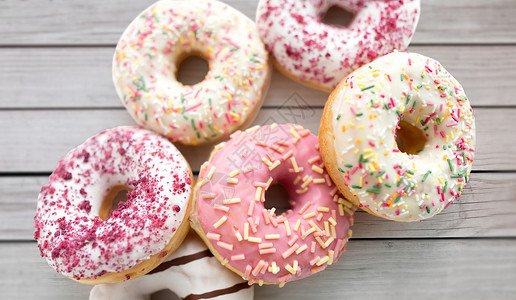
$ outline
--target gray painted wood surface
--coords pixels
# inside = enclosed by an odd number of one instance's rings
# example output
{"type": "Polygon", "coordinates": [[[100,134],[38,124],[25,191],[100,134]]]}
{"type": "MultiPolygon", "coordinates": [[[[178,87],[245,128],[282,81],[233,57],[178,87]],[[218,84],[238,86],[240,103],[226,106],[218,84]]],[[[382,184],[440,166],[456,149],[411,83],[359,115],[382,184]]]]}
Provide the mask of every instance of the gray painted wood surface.
{"type": "MultiPolygon", "coordinates": [[[[272,286],[256,287],[256,299],[516,299],[516,133],[514,129],[516,122],[516,17],[516,0],[422,0],[422,16],[410,49],[437,59],[462,83],[472,103],[477,122],[477,152],[470,184],[461,198],[441,214],[424,222],[405,224],[382,220],[361,211],[357,212],[353,238],[339,263],[308,279],[288,284],[282,289],[272,286]]],[[[69,150],[100,130],[134,123],[117,98],[111,80],[111,61],[115,44],[128,23],[154,0],[100,0],[82,1],[60,0],[2,0],[0,4],[0,164],[0,267],[0,299],[86,299],[90,288],[60,276],[40,257],[32,236],[32,223],[38,192],[61,157],[69,150]]],[[[270,90],[255,123],[297,122],[317,133],[322,109],[328,94],[303,86],[274,71],[270,90]]],[[[211,151],[211,144],[203,147],[180,147],[196,172],[211,151]]],[[[227,0],[232,5],[254,19],[256,1],[227,0]]],[[[183,73],[187,78],[199,76],[194,64],[183,73]]],[[[285,205],[272,194],[271,198],[280,206],[285,205]]]]}

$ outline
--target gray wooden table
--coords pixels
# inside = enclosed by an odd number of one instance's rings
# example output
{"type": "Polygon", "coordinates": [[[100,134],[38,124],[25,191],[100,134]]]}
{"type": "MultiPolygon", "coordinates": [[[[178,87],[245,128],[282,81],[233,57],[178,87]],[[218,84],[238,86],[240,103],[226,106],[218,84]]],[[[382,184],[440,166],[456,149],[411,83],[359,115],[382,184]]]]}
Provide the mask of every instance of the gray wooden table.
{"type": "MultiPolygon", "coordinates": [[[[463,196],[440,215],[421,223],[403,224],[383,220],[358,210],[353,237],[339,263],[307,279],[288,284],[282,289],[272,286],[256,287],[256,299],[457,299],[516,299],[516,130],[516,119],[516,0],[422,0],[422,13],[419,25],[409,50],[436,58],[462,83],[473,105],[477,123],[477,150],[471,181],[463,196]]],[[[74,282],[59,275],[40,258],[33,236],[33,220],[38,192],[61,157],[69,150],[100,130],[134,123],[117,97],[111,79],[111,61],[115,45],[123,30],[138,13],[154,1],[150,0],[98,0],[82,1],[60,0],[2,0],[0,7],[0,299],[86,299],[91,287],[74,282]]],[[[269,93],[255,123],[260,124],[271,121],[300,123],[316,133],[327,94],[297,84],[275,71],[269,93]]],[[[209,147],[189,149],[185,154],[195,172],[207,157],[209,147]]],[[[232,0],[227,2],[254,19],[256,5],[254,1],[232,0]]],[[[195,70],[186,70],[185,76],[196,76],[195,70]]]]}

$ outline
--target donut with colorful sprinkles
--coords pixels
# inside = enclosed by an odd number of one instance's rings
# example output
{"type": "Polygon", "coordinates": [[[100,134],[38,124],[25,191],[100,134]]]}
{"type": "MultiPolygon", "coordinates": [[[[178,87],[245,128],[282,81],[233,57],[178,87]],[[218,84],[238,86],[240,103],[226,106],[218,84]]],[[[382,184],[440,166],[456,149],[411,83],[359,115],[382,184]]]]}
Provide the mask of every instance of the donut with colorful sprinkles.
{"type": "Polygon", "coordinates": [[[104,131],[90,138],[67,154],[60,162],[39,194],[36,213],[34,238],[37,242],[41,254],[56,271],[81,283],[96,284],[124,281],[143,275],[157,266],[177,248],[189,231],[188,217],[191,207],[190,203],[193,177],[189,165],[174,145],[162,136],[137,126],[123,126],[104,131]],[[117,194],[127,191],[127,200],[116,203],[117,194]]]}
{"type": "Polygon", "coordinates": [[[254,22],[230,6],[214,0],[186,1],[162,0],[152,5],[141,13],[126,29],[117,45],[113,61],[113,80],[118,94],[130,114],[140,125],[164,135],[172,141],[190,145],[195,145],[216,140],[224,137],[251,122],[261,105],[269,85],[271,70],[268,64],[268,55],[256,29],[254,22]],[[184,85],[177,80],[178,65],[188,56],[199,56],[208,61],[209,70],[203,81],[193,85],[184,85]]]}
{"type": "Polygon", "coordinates": [[[325,106],[319,133],[322,157],[330,175],[346,199],[370,213],[388,219],[398,221],[417,221],[429,218],[439,213],[459,197],[468,183],[475,150],[475,121],[470,103],[460,83],[437,61],[416,53],[392,52],[358,69],[344,79],[330,96],[325,106]]]}
{"type": "Polygon", "coordinates": [[[354,70],[378,57],[391,52],[395,49],[402,51],[406,50],[416,29],[420,13],[420,0],[414,0],[260,0],[257,11],[256,22],[260,33],[272,58],[275,67],[288,77],[324,91],[331,92],[341,80],[354,70]],[[348,28],[324,24],[322,20],[326,12],[333,6],[337,6],[354,14],[354,18],[348,28]]]}
{"type": "Polygon", "coordinates": [[[341,196],[325,170],[319,153],[317,137],[299,125],[288,124],[282,125],[272,124],[234,133],[229,141],[216,146],[209,160],[202,165],[194,193],[194,209],[190,220],[192,225],[221,263],[251,283],[283,285],[287,282],[304,278],[322,270],[337,261],[344,249],[351,234],[350,227],[353,223],[355,207],[341,196]],[[288,193],[291,209],[277,215],[274,207],[269,209],[265,207],[266,198],[265,193],[275,183],[281,184],[288,193]]]}

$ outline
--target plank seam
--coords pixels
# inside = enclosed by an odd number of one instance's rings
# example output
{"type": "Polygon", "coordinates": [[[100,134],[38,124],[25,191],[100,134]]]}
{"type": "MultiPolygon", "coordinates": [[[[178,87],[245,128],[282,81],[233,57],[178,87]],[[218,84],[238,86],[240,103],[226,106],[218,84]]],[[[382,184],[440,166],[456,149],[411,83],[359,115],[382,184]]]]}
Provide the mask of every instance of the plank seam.
{"type": "MultiPolygon", "coordinates": [[[[485,240],[516,240],[516,236],[490,236],[488,237],[415,237],[403,238],[399,237],[395,238],[382,237],[376,238],[351,238],[351,240],[362,241],[407,241],[414,240],[412,241],[431,240],[478,240],[476,241],[485,240]]],[[[36,241],[32,239],[21,239],[19,240],[7,239],[5,240],[0,240],[0,244],[15,243],[36,243],[36,241]]]]}
{"type": "MultiPolygon", "coordinates": [[[[0,44],[0,49],[5,48],[5,49],[20,48],[113,48],[113,51],[117,44],[0,44]]],[[[445,46],[453,47],[460,46],[477,47],[494,46],[498,46],[507,47],[516,46],[516,42],[489,42],[485,43],[481,42],[445,43],[413,42],[408,46],[427,47],[447,47],[445,46]]]]}
{"type": "MultiPolygon", "coordinates": [[[[122,106],[118,106],[98,107],[63,107],[58,106],[56,107],[0,107],[0,112],[5,111],[62,111],[66,110],[73,111],[85,111],[89,110],[93,111],[106,110],[115,110],[117,111],[126,109],[122,106]]],[[[268,109],[272,110],[285,109],[304,109],[308,110],[319,109],[321,110],[325,108],[323,105],[303,106],[293,106],[263,105],[260,109],[268,109]]],[[[472,109],[516,109],[516,105],[502,105],[498,106],[480,105],[472,105],[472,109]]]]}

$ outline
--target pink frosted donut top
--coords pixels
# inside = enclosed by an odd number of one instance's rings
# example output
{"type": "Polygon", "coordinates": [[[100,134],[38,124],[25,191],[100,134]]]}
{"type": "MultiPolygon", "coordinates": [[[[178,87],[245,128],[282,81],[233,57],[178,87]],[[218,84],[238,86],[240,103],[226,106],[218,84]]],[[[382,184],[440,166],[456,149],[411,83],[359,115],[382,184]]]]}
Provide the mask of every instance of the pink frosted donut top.
{"type": "Polygon", "coordinates": [[[377,57],[397,49],[402,51],[406,49],[413,35],[419,18],[420,8],[420,0],[261,0],[258,6],[256,21],[260,33],[269,51],[280,65],[289,73],[302,80],[311,82],[330,90],[334,88],[340,81],[353,70],[377,57]],[[348,28],[343,28],[322,24],[321,19],[331,6],[340,6],[356,15],[348,28]]]}
{"type": "Polygon", "coordinates": [[[323,269],[337,260],[346,245],[349,227],[353,220],[353,207],[341,197],[325,170],[318,149],[318,140],[310,131],[298,125],[273,125],[269,126],[255,127],[243,132],[234,133],[229,141],[217,147],[218,151],[202,167],[199,175],[197,209],[200,224],[215,250],[219,253],[223,260],[242,273],[244,278],[252,282],[267,282],[284,284],[286,282],[303,278],[323,269]],[[270,185],[276,183],[283,185],[288,193],[292,209],[279,215],[275,215],[275,208],[265,209],[264,204],[266,191],[270,185]]]}
{"type": "Polygon", "coordinates": [[[108,273],[124,271],[160,252],[171,239],[185,217],[191,193],[191,177],[189,167],[182,155],[167,139],[152,132],[135,126],[136,127],[119,127],[104,131],[90,138],[65,156],[51,175],[47,184],[43,186],[39,195],[35,223],[36,230],[34,235],[41,253],[50,265],[63,275],[77,279],[98,277],[108,273]],[[118,186],[128,187],[131,191],[127,193],[127,201],[120,203],[118,209],[111,211],[109,218],[103,221],[98,215],[103,201],[110,189],[118,186]]]}

